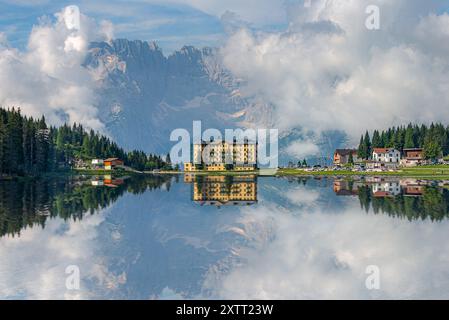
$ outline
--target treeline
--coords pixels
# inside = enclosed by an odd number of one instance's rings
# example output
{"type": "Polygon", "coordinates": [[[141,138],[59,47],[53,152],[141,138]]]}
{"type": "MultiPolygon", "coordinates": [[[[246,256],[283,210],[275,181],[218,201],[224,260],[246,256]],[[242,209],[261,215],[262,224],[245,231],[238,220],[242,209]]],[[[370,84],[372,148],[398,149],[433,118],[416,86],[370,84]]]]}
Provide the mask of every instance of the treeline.
{"type": "Polygon", "coordinates": [[[107,158],[116,157],[124,160],[125,164],[137,170],[171,169],[170,159],[162,159],[159,155],[147,154],[142,151],[136,151],[127,152],[107,137],[91,130],[87,132],[80,123],[70,126],[66,124],[60,127],[47,126],[45,118],[35,119],[21,115],[20,109],[7,109],[0,108],[0,174],[15,175],[36,175],[61,169],[73,167],[76,161],[83,160],[89,160],[93,158],[107,158]]]}
{"type": "Polygon", "coordinates": [[[423,148],[425,159],[436,159],[449,155],[449,126],[445,126],[439,123],[435,124],[433,122],[430,126],[411,124],[405,126],[393,127],[383,131],[374,130],[371,137],[368,131],[361,137],[358,149],[358,157],[362,159],[369,159],[372,154],[373,148],[394,148],[401,151],[405,148],[423,148]]]}

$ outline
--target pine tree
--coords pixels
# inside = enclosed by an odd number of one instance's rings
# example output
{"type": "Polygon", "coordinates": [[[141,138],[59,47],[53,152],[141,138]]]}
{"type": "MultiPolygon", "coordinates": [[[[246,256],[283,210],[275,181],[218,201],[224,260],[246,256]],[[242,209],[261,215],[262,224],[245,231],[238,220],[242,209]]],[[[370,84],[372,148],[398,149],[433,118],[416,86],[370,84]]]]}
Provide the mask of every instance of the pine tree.
{"type": "Polygon", "coordinates": [[[23,134],[22,122],[22,118],[20,114],[20,110],[16,112],[14,108],[9,112],[7,113],[6,136],[6,148],[5,161],[6,169],[7,173],[13,174],[18,173],[22,173],[23,167],[23,149],[19,146],[22,146],[23,134]]]}
{"type": "Polygon", "coordinates": [[[0,173],[4,173],[6,168],[5,169],[6,153],[6,136],[5,115],[4,110],[0,109],[0,173]]]}
{"type": "Polygon", "coordinates": [[[37,125],[36,140],[36,168],[38,172],[46,172],[48,168],[48,163],[49,157],[48,159],[49,143],[49,131],[46,125],[44,116],[40,120],[37,125]]]}
{"type": "Polygon", "coordinates": [[[387,147],[388,142],[388,138],[386,132],[384,131],[382,131],[381,136],[381,143],[380,148],[384,148],[387,147]]]}
{"type": "Polygon", "coordinates": [[[424,124],[419,128],[418,141],[418,145],[421,149],[422,148],[424,147],[425,139],[427,132],[427,128],[424,124]]]}
{"type": "Polygon", "coordinates": [[[352,152],[350,152],[348,162],[351,166],[352,165],[354,164],[354,160],[352,152]]]}
{"type": "Polygon", "coordinates": [[[171,162],[170,153],[167,153],[166,159],[165,161],[167,165],[168,168],[171,168],[172,164],[171,162]]]}
{"type": "Polygon", "coordinates": [[[398,127],[395,132],[395,137],[393,147],[398,150],[402,150],[404,148],[405,140],[405,133],[402,127],[398,127]]]}
{"type": "Polygon", "coordinates": [[[363,143],[364,145],[364,151],[365,151],[363,159],[369,159],[371,155],[372,152],[371,143],[370,137],[368,131],[366,131],[363,143]]]}
{"type": "Polygon", "coordinates": [[[443,150],[442,149],[442,137],[440,136],[440,132],[438,131],[438,127],[432,123],[430,127],[426,130],[426,136],[425,134],[423,149],[424,147],[424,155],[427,159],[431,159],[433,160],[439,158],[442,154],[443,150]]]}
{"type": "Polygon", "coordinates": [[[407,128],[405,133],[404,144],[404,148],[415,148],[416,144],[415,143],[414,133],[414,129],[412,125],[410,123],[407,128]]]}
{"type": "Polygon", "coordinates": [[[367,159],[365,158],[366,154],[366,146],[364,141],[363,134],[360,139],[360,140],[357,153],[358,154],[358,158],[363,159],[367,159]]]}
{"type": "Polygon", "coordinates": [[[33,157],[34,153],[33,147],[34,149],[34,132],[35,134],[34,128],[34,124],[32,120],[29,120],[25,119],[23,127],[23,143],[22,145],[24,157],[24,170],[27,174],[28,173],[33,171],[33,167],[34,159],[33,157]]]}
{"type": "Polygon", "coordinates": [[[390,128],[387,133],[388,139],[387,146],[385,147],[390,148],[394,148],[396,142],[395,129],[396,131],[395,127],[391,128],[390,128]]]}
{"type": "Polygon", "coordinates": [[[442,152],[441,146],[434,140],[430,134],[425,138],[424,147],[424,155],[426,159],[429,159],[434,160],[441,156],[442,152]]]}
{"type": "Polygon", "coordinates": [[[372,140],[372,148],[378,148],[382,147],[382,144],[381,137],[378,130],[374,130],[372,140]]]}

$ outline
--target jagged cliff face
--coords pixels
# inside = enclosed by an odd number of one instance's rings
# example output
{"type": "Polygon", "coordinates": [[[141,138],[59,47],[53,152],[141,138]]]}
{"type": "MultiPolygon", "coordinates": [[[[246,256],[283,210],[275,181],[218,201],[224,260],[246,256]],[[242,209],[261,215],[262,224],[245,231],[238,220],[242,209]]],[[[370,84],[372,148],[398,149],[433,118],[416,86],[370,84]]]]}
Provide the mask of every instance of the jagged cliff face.
{"type": "Polygon", "coordinates": [[[203,129],[214,127],[220,129],[237,127],[248,127],[256,124],[269,125],[270,117],[270,107],[254,99],[241,99],[239,90],[241,83],[222,67],[218,53],[215,49],[207,48],[200,50],[193,47],[184,47],[166,58],[155,43],[120,39],[110,42],[92,43],[85,65],[91,70],[98,82],[98,104],[101,118],[116,141],[127,148],[135,148],[153,152],[165,153],[169,151],[169,137],[172,130],[178,128],[185,128],[191,130],[193,120],[203,120],[203,129]]]}
{"type": "MultiPolygon", "coordinates": [[[[274,127],[273,107],[258,97],[242,97],[240,89],[246,84],[241,80],[236,78],[223,67],[218,50],[209,48],[199,49],[187,46],[166,57],[155,43],[117,39],[110,43],[102,42],[92,43],[84,66],[89,68],[97,81],[97,103],[101,120],[105,124],[110,135],[121,145],[128,149],[141,149],[148,152],[166,154],[174,143],[169,141],[171,131],[177,128],[184,128],[192,131],[192,120],[202,120],[204,130],[208,128],[216,128],[222,130],[226,128],[269,128],[274,127]]],[[[312,156],[308,157],[311,163],[322,163],[322,157],[330,158],[334,149],[345,143],[345,135],[333,132],[311,138],[319,147],[320,152],[316,156],[319,161],[312,156]]],[[[301,130],[297,129],[280,132],[280,164],[285,164],[291,160],[297,162],[298,158],[285,152],[287,145],[304,137],[301,130]]]]}

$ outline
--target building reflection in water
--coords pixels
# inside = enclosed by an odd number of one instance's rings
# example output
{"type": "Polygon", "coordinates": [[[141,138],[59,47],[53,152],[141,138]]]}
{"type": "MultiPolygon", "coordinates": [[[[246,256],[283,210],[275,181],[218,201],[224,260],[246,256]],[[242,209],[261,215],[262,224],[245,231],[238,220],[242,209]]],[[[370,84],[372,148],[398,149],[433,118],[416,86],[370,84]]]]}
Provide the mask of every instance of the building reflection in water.
{"type": "Polygon", "coordinates": [[[431,181],[415,179],[402,179],[396,178],[385,177],[381,178],[368,178],[354,181],[348,180],[334,180],[334,191],[337,196],[357,196],[361,206],[366,212],[383,213],[390,216],[404,218],[410,220],[422,220],[429,219],[433,221],[440,221],[449,217],[449,181],[431,181]]]}
{"type": "Polygon", "coordinates": [[[333,187],[333,189],[336,195],[341,196],[354,196],[358,194],[358,189],[360,185],[358,182],[350,180],[334,180],[333,187]]]}
{"type": "Polygon", "coordinates": [[[124,184],[124,182],[127,177],[121,177],[117,178],[110,175],[106,175],[102,176],[93,177],[90,184],[93,186],[103,186],[115,188],[123,184],[124,184]]]}
{"type": "Polygon", "coordinates": [[[211,175],[207,176],[203,175],[186,174],[184,177],[184,182],[192,184],[192,201],[201,205],[213,205],[218,207],[227,205],[227,206],[250,205],[257,203],[257,179],[256,175],[241,175],[235,176],[225,175],[211,175]]]}
{"type": "Polygon", "coordinates": [[[369,178],[364,180],[334,180],[333,185],[333,190],[337,196],[358,196],[360,188],[368,186],[371,190],[373,198],[374,197],[380,198],[385,197],[408,196],[423,196],[426,186],[443,187],[448,184],[444,182],[435,183],[434,181],[430,181],[414,179],[383,178],[373,178],[369,178]]]}

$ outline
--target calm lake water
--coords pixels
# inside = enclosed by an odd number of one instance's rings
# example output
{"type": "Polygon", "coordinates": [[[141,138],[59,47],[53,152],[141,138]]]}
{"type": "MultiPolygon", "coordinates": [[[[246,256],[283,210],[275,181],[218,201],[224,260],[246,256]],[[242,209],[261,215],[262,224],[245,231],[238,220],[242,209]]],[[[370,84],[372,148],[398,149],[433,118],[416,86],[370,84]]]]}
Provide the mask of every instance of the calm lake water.
{"type": "Polygon", "coordinates": [[[427,182],[410,179],[351,181],[328,178],[222,177],[153,176],[145,178],[113,179],[109,177],[52,179],[36,181],[0,183],[0,299],[300,299],[364,299],[449,298],[449,189],[444,182],[427,182]],[[79,289],[73,286],[79,269],[79,289]]]}

